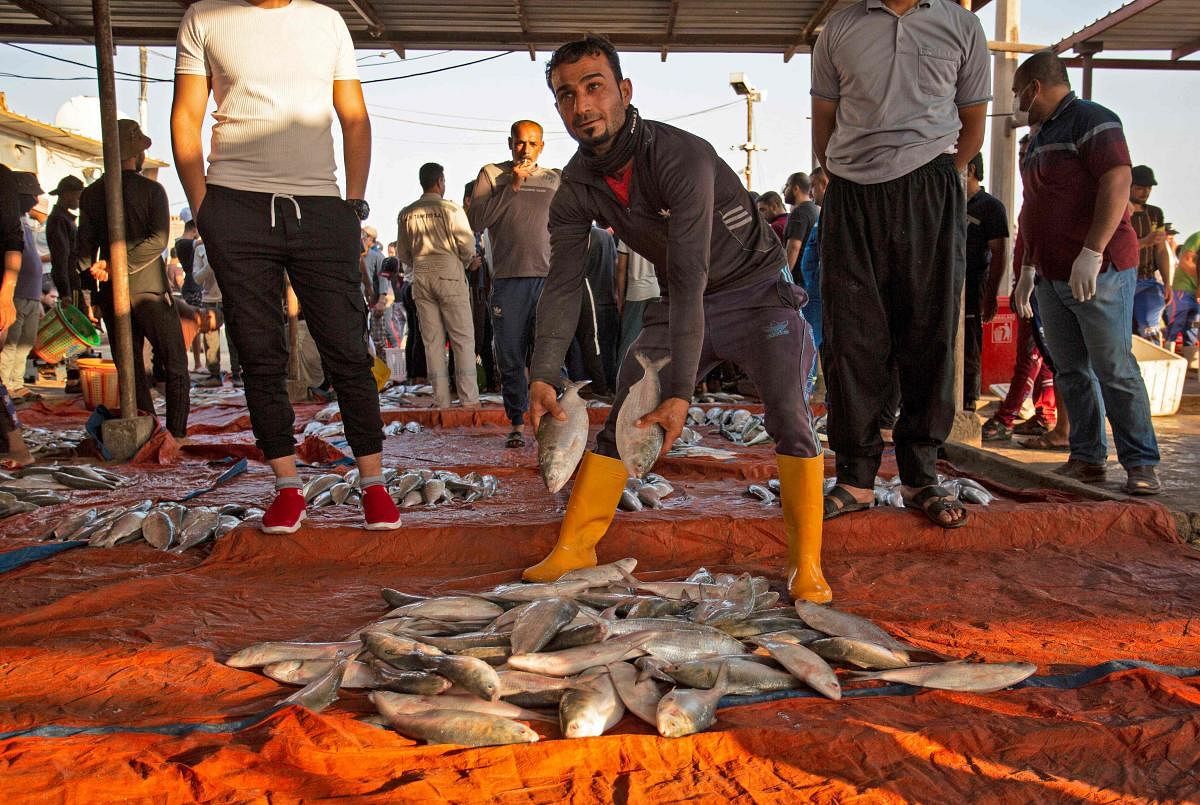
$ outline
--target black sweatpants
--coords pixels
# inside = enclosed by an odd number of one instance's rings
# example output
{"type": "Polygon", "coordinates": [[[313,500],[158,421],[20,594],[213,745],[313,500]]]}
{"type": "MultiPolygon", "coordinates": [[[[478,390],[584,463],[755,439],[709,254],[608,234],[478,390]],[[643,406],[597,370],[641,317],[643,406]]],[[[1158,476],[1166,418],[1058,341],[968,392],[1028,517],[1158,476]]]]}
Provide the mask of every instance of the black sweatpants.
{"type": "Polygon", "coordinates": [[[981,393],[982,367],[983,324],[981,314],[968,312],[964,318],[964,367],[963,410],[974,411],[981,393]]]}
{"type": "Polygon", "coordinates": [[[407,328],[406,355],[406,379],[411,385],[415,378],[426,379],[428,374],[427,363],[419,317],[413,297],[413,286],[411,282],[406,282],[402,291],[402,303],[405,310],[407,328]]]}
{"type": "Polygon", "coordinates": [[[367,310],[361,287],[358,257],[361,246],[359,220],[338,196],[299,196],[243,191],[210,185],[196,221],[222,294],[228,334],[239,354],[248,409],[257,444],[268,461],[294,454],[294,412],[287,394],[288,347],[283,306],[285,270],[297,295],[307,325],[338,398],[347,441],[356,457],[381,452],[383,439],[378,394],[371,371],[373,360],[367,346],[367,310]]]}
{"type": "MultiPolygon", "coordinates": [[[[167,294],[132,293],[130,297],[131,321],[136,402],[139,410],[153,416],[155,410],[144,358],[144,345],[148,340],[152,348],[155,362],[160,364],[165,375],[166,427],[173,436],[183,439],[187,434],[187,423],[190,406],[190,379],[188,373],[188,352],[183,340],[179,314],[167,294]]],[[[103,320],[111,342],[115,340],[116,324],[111,297],[105,293],[99,300],[103,320]]],[[[114,361],[120,365],[119,351],[113,348],[114,361]]]]}
{"type": "Polygon", "coordinates": [[[965,195],[951,157],[944,154],[907,175],[881,184],[861,185],[833,176],[827,189],[821,222],[823,331],[830,344],[831,369],[827,371],[830,447],[836,452],[838,480],[855,487],[872,488],[884,447],[879,432],[880,413],[884,410],[893,363],[899,379],[901,411],[894,433],[899,474],[904,485],[922,487],[936,483],[936,453],[950,432],[960,400],[954,400],[954,342],[965,275],[965,195]]]}

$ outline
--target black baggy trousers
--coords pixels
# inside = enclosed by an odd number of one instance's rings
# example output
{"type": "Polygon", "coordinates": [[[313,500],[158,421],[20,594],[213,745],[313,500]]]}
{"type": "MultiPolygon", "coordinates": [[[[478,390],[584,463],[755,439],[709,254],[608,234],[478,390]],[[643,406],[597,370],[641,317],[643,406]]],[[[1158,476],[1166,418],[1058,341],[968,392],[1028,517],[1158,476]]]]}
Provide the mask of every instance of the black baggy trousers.
{"type": "Polygon", "coordinates": [[[954,400],[954,345],[965,272],[965,194],[951,156],[942,155],[905,176],[880,184],[862,185],[831,176],[821,216],[823,327],[831,348],[826,368],[829,443],[836,454],[838,481],[857,487],[872,488],[884,447],[878,428],[894,364],[900,387],[901,412],[893,433],[901,482],[913,488],[936,484],[936,453],[949,434],[960,400],[954,400]]]}
{"type": "Polygon", "coordinates": [[[300,196],[244,191],[209,185],[196,221],[222,294],[227,332],[239,355],[252,427],[258,446],[268,461],[294,454],[294,412],[287,393],[288,345],[283,304],[285,271],[299,300],[305,320],[337,395],[348,444],[356,457],[381,452],[383,436],[378,394],[372,372],[373,359],[367,346],[367,313],[359,269],[360,233],[358,217],[338,196],[300,196]]]}

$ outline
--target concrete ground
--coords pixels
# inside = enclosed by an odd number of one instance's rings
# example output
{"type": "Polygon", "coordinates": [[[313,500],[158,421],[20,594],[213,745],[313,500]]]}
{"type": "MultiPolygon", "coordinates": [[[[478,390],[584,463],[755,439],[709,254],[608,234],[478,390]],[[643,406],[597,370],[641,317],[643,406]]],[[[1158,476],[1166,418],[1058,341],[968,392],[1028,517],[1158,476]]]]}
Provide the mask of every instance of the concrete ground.
{"type": "MultiPolygon", "coordinates": [[[[1175,516],[1181,535],[1200,547],[1200,380],[1195,369],[1189,373],[1179,414],[1157,417],[1153,420],[1161,455],[1159,474],[1165,491],[1152,499],[1168,507],[1175,516]]],[[[1041,476],[1053,479],[1051,471],[1066,460],[1068,453],[1025,449],[1015,441],[1006,443],[984,443],[983,452],[1008,459],[1041,476]]],[[[1108,495],[1124,497],[1121,488],[1125,481],[1125,473],[1117,462],[1109,430],[1110,455],[1108,465],[1108,477],[1105,483],[1094,487],[1095,491],[1108,495]]],[[[996,410],[999,400],[985,397],[978,413],[984,420],[996,410]]]]}

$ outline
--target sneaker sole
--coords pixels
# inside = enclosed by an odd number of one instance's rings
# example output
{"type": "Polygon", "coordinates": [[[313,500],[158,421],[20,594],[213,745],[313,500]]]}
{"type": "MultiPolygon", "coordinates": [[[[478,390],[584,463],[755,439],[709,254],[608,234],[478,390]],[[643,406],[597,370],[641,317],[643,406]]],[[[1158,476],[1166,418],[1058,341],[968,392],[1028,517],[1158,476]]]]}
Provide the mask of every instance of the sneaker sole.
{"type": "Polygon", "coordinates": [[[306,518],[306,512],[302,512],[302,514],[294,525],[290,526],[262,526],[261,531],[266,534],[278,535],[279,534],[290,534],[294,533],[300,529],[301,525],[306,518]]]}

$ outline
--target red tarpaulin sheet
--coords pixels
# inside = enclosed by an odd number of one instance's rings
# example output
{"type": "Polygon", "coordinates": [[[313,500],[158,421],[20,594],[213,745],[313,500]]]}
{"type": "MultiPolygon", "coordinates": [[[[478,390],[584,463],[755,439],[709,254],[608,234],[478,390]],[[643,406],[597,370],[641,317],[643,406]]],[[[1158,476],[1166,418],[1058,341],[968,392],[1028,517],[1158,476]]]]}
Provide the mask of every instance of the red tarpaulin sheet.
{"type": "MultiPolygon", "coordinates": [[[[472,750],[423,746],[354,720],[371,709],[362,693],[350,692],[321,716],[289,708],[234,734],[140,735],[127,729],[230,721],[260,713],[294,690],[220,663],[232,650],[265,639],[336,640],[388,610],[377,591],[384,585],[421,592],[477,588],[512,579],[552,545],[566,496],[548,496],[534,469],[534,449],[504,451],[502,430],[473,419],[471,426],[388,438],[384,454],[389,465],[493,470],[502,490],[486,502],[406,511],[404,528],[394,533],[365,532],[351,506],[316,510],[300,533],[280,538],[242,529],[180,557],[144,545],[72,550],[0,576],[0,733],[49,726],[121,728],[114,734],[0,739],[0,789],[6,801],[287,801],[347,797],[360,801],[556,802],[1049,801],[1185,800],[1200,791],[1200,679],[1132,669],[1069,691],[1029,688],[983,696],[939,693],[834,701],[799,699],[722,710],[714,731],[668,742],[629,716],[608,737],[561,741],[554,726],[534,725],[549,740],[529,746],[472,750]]],[[[909,642],[957,657],[1037,662],[1040,675],[1125,658],[1200,668],[1200,564],[1193,550],[1176,542],[1169,512],[1154,504],[1077,501],[1058,493],[1002,491],[991,508],[974,508],[968,527],[944,532],[910,511],[875,510],[827,524],[825,568],[841,608],[869,617],[909,642]]],[[[664,510],[618,514],[600,560],[637,556],[640,576],[677,577],[701,565],[781,576],[785,542],[779,510],[743,495],[746,481],[774,475],[770,446],[738,450],[738,461],[668,460],[658,467],[677,487],[664,510]]],[[[72,507],[177,497],[222,471],[196,459],[187,447],[176,465],[117,468],[137,481],[114,492],[73,492],[72,507]]],[[[192,503],[264,502],[271,491],[269,472],[252,464],[251,471],[192,503]]],[[[63,511],[63,506],[1,521],[0,551],[25,545],[63,511]]],[[[247,433],[214,433],[201,439],[218,453],[223,444],[253,444],[247,433]]],[[[705,436],[707,446],[728,448],[727,441],[705,436]]]]}

